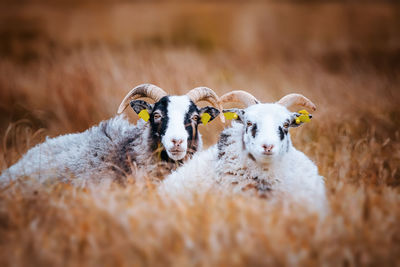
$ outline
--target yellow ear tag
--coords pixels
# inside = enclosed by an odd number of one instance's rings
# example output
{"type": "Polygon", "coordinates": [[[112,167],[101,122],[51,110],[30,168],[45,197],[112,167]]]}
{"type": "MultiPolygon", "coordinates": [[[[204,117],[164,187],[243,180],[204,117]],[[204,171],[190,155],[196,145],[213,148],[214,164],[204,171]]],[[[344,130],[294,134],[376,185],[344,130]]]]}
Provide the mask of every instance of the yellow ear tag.
{"type": "Polygon", "coordinates": [[[203,113],[201,116],[201,120],[204,125],[207,125],[211,118],[211,116],[207,113],[203,113]]]}
{"type": "Polygon", "coordinates": [[[229,120],[236,119],[238,118],[238,115],[236,113],[232,112],[227,112],[225,113],[224,114],[225,118],[229,120]]]}
{"type": "Polygon", "coordinates": [[[305,110],[300,110],[302,111],[297,112],[301,114],[300,116],[296,118],[296,124],[300,124],[302,121],[302,123],[306,123],[310,121],[309,113],[305,110]]]}
{"type": "Polygon", "coordinates": [[[309,115],[309,112],[303,109],[303,110],[298,111],[298,113],[305,115],[309,115]]]}
{"type": "Polygon", "coordinates": [[[143,110],[139,112],[138,116],[146,122],[149,120],[150,116],[147,110],[145,109],[143,109],[143,110]]]}

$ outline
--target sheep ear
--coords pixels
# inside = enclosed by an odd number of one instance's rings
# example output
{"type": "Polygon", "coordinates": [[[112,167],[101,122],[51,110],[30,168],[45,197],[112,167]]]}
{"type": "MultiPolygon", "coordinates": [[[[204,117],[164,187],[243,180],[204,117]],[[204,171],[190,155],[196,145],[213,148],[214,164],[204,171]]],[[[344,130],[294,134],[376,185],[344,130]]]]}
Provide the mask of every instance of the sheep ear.
{"type": "Polygon", "coordinates": [[[148,121],[150,117],[150,113],[152,112],[153,107],[154,106],[142,100],[134,100],[130,102],[130,105],[134,111],[138,114],[140,118],[147,122],[148,121]]]}
{"type": "Polygon", "coordinates": [[[235,108],[231,109],[224,109],[223,111],[225,118],[229,120],[233,120],[233,119],[237,121],[242,122],[244,121],[244,113],[245,113],[243,109],[240,109],[235,108]]]}
{"type": "Polygon", "coordinates": [[[291,124],[290,122],[290,127],[297,127],[303,124],[308,122],[312,119],[312,115],[310,114],[305,110],[301,110],[301,111],[293,113],[292,112],[291,124]]]}
{"type": "Polygon", "coordinates": [[[220,114],[220,112],[219,110],[215,108],[210,106],[208,106],[201,108],[200,111],[201,122],[205,125],[207,124],[214,119],[220,114]]]}

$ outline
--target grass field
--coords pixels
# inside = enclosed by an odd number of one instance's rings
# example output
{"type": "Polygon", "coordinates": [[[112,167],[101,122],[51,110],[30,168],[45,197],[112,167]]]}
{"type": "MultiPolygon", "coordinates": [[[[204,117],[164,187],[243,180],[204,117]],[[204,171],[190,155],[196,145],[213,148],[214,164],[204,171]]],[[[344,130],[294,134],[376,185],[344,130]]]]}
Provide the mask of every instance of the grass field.
{"type": "MultiPolygon", "coordinates": [[[[189,4],[183,8],[164,4],[116,6],[93,9],[91,5],[70,7],[65,15],[60,14],[61,7],[36,5],[12,6],[9,10],[7,21],[13,20],[12,26],[1,23],[2,41],[0,67],[0,132],[1,136],[0,171],[15,163],[27,149],[49,136],[81,131],[115,115],[118,106],[125,93],[135,85],[146,82],[157,84],[170,93],[181,93],[200,85],[211,87],[220,95],[231,90],[246,89],[264,102],[271,102],[290,92],[302,93],[318,105],[312,122],[292,132],[293,144],[314,161],[325,178],[330,209],[328,215],[322,220],[298,207],[287,207],[254,197],[242,196],[196,195],[193,200],[160,198],[156,190],[157,184],[148,176],[129,177],[126,187],[118,185],[76,188],[66,184],[44,185],[19,183],[0,189],[0,266],[128,266],[137,265],[214,266],[305,265],[348,266],[363,265],[400,266],[400,60],[399,9],[397,4],[344,5],[331,3],[326,5],[272,4],[266,6],[231,4],[189,4]],[[144,29],[119,26],[135,22],[148,25],[144,29]],[[148,23],[155,14],[160,15],[156,22],[148,23]],[[57,32],[56,24],[64,30],[57,32]]],[[[217,121],[201,128],[206,146],[216,143],[220,131],[227,126],[217,121]]],[[[134,123],[137,117],[130,109],[127,114],[134,123]]]]}

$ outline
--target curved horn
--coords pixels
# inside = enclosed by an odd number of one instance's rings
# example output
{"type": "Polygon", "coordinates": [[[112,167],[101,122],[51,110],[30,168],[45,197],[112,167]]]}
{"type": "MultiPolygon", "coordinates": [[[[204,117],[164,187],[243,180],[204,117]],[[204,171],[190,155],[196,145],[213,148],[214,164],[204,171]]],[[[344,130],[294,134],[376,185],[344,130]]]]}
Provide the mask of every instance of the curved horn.
{"type": "Polygon", "coordinates": [[[121,114],[126,108],[129,104],[131,100],[134,100],[143,97],[147,97],[152,99],[156,102],[160,100],[163,97],[167,95],[167,94],[164,90],[159,87],[152,84],[142,84],[138,86],[137,86],[130,91],[125,97],[121,103],[118,109],[117,114],[121,114]]]}
{"type": "Polygon", "coordinates": [[[232,91],[225,94],[220,98],[220,103],[235,102],[243,103],[247,107],[255,104],[259,104],[261,102],[254,97],[254,96],[249,93],[245,91],[239,90],[236,91],[232,91]]]}
{"type": "Polygon", "coordinates": [[[314,111],[316,110],[316,106],[314,103],[304,96],[300,94],[288,94],[280,99],[277,103],[284,106],[288,108],[294,105],[298,105],[303,106],[310,109],[314,111]]]}
{"type": "MultiPolygon", "coordinates": [[[[207,87],[196,87],[188,92],[186,95],[195,103],[196,103],[200,101],[205,101],[209,103],[220,110],[222,115],[222,107],[220,103],[219,99],[216,93],[211,89],[207,87]]],[[[224,117],[220,116],[221,121],[225,123],[224,117]]]]}

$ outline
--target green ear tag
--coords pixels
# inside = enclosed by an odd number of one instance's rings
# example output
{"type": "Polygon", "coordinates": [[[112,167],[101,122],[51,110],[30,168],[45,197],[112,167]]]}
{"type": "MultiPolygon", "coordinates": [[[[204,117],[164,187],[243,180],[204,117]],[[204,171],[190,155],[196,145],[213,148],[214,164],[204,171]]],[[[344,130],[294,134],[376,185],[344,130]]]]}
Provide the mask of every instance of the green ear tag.
{"type": "Polygon", "coordinates": [[[211,118],[211,116],[207,113],[203,113],[201,116],[201,120],[204,125],[207,125],[211,118]]]}
{"type": "Polygon", "coordinates": [[[236,113],[232,112],[227,112],[225,113],[224,114],[225,118],[229,120],[236,119],[238,118],[238,115],[236,113]]]}
{"type": "Polygon", "coordinates": [[[149,120],[150,116],[147,110],[145,109],[143,109],[143,110],[139,112],[138,116],[146,122],[149,120]]]}

